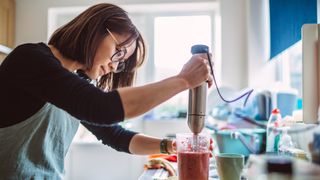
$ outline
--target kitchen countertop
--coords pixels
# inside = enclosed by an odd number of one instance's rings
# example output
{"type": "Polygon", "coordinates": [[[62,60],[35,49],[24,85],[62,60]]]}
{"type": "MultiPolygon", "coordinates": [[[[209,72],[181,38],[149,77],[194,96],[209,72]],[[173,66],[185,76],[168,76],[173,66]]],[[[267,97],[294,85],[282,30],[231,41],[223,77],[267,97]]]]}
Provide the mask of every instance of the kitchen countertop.
{"type": "MultiPolygon", "coordinates": [[[[141,176],[140,175],[139,180],[178,180],[178,178],[177,176],[169,177],[168,179],[168,173],[166,170],[162,169],[147,169],[149,170],[145,170],[141,176]]],[[[219,179],[217,173],[214,158],[211,158],[211,160],[209,170],[209,180],[217,180],[219,179]]],[[[171,163],[176,170],[177,172],[177,163],[172,163],[171,161],[171,163]]]]}
{"type": "MultiPolygon", "coordinates": [[[[294,170],[292,177],[292,180],[298,180],[302,179],[307,180],[318,180],[320,175],[320,166],[304,160],[297,159],[291,158],[293,160],[294,170]]],[[[255,177],[267,178],[269,174],[266,174],[264,170],[265,166],[264,164],[266,159],[270,158],[270,155],[250,155],[249,159],[244,170],[242,179],[248,179],[244,177],[250,178],[255,177]]],[[[150,169],[145,171],[144,171],[142,175],[140,176],[139,180],[178,180],[178,176],[168,178],[168,173],[163,169],[150,169]]],[[[211,158],[210,166],[209,171],[209,180],[218,180],[219,178],[216,169],[215,162],[214,158],[211,158]]],[[[173,163],[175,168],[177,167],[177,163],[173,163]]]]}
{"type": "MultiPolygon", "coordinates": [[[[303,160],[286,156],[284,157],[291,159],[292,161],[293,172],[291,178],[291,180],[301,180],[299,179],[308,180],[319,180],[320,172],[320,166],[312,163],[306,160],[303,160]]],[[[268,175],[265,170],[266,168],[266,162],[268,159],[272,159],[279,158],[279,156],[263,154],[261,155],[250,155],[247,163],[246,166],[248,169],[246,172],[246,177],[253,179],[268,179],[268,175]]]]}

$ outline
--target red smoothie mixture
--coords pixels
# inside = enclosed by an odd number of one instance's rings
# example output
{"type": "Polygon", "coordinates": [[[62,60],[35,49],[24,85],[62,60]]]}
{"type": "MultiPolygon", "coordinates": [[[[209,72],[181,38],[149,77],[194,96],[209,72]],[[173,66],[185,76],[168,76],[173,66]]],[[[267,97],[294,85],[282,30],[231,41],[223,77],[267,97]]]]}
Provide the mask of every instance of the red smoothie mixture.
{"type": "Polygon", "coordinates": [[[178,155],[178,164],[179,180],[208,180],[209,168],[209,152],[179,152],[178,155]]]}

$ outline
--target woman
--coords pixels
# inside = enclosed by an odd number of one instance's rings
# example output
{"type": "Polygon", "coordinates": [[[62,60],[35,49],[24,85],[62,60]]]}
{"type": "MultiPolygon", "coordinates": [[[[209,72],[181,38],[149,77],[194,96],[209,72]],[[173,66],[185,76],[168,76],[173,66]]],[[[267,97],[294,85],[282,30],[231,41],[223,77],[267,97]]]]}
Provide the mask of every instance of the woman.
{"type": "Polygon", "coordinates": [[[0,67],[0,80],[1,84],[0,93],[1,98],[0,119],[0,177],[16,179],[59,179],[63,176],[64,158],[80,122],[95,135],[99,140],[117,150],[134,154],[149,154],[163,152],[172,151],[172,145],[165,140],[150,137],[123,129],[117,123],[140,115],[184,90],[195,87],[207,79],[211,87],[212,81],[205,58],[198,55],[193,56],[184,66],[179,74],[156,83],[138,87],[131,87],[136,70],[143,62],[145,58],[145,45],[141,36],[123,9],[111,4],[99,4],[91,7],[55,32],[50,39],[48,45],[42,43],[20,45],[9,54],[0,67]],[[86,79],[93,80],[93,83],[89,83],[86,79]]]}

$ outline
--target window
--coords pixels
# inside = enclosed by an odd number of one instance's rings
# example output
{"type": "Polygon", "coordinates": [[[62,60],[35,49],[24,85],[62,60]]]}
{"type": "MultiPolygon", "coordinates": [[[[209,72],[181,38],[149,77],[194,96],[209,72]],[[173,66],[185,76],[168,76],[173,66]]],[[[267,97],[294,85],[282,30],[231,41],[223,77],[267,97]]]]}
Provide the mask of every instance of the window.
{"type": "MultiPolygon", "coordinates": [[[[183,66],[191,57],[191,46],[197,44],[203,44],[208,45],[213,54],[220,54],[220,19],[216,12],[217,7],[214,3],[204,4],[194,3],[192,6],[180,4],[174,6],[158,8],[153,12],[149,11],[133,11],[129,13],[134,23],[142,33],[146,39],[148,46],[148,62],[138,71],[137,84],[141,85],[161,80],[179,73],[183,66]]],[[[185,91],[178,94],[169,100],[158,106],[148,113],[144,115],[144,119],[161,119],[184,118],[186,117],[188,102],[188,91],[185,91]]],[[[214,55],[216,78],[219,84],[219,66],[220,64],[219,57],[215,56],[214,55]]],[[[151,9],[146,7],[145,9],[151,9]]]]}
{"type": "MultiPolygon", "coordinates": [[[[194,16],[158,16],[154,18],[154,80],[157,81],[173,75],[178,74],[183,66],[191,56],[190,50],[192,45],[197,44],[202,44],[211,45],[212,41],[211,18],[207,15],[196,15],[194,16]]],[[[155,109],[156,115],[160,118],[165,118],[184,117],[186,113],[188,101],[188,91],[184,91],[155,109]]]]}
{"type": "Polygon", "coordinates": [[[317,23],[317,0],[311,0],[307,1],[301,0],[290,0],[283,1],[273,0],[269,0],[270,16],[270,39],[271,47],[270,45],[271,52],[270,57],[271,59],[275,57],[279,62],[278,65],[278,80],[282,81],[286,86],[294,88],[298,91],[298,98],[300,99],[298,102],[298,107],[301,108],[302,88],[302,53],[301,32],[302,24],[317,23]]]}
{"type": "Polygon", "coordinates": [[[298,92],[298,98],[302,98],[302,43],[303,42],[299,41],[298,42],[280,54],[276,59],[276,60],[280,62],[278,67],[279,71],[278,72],[279,80],[281,80],[286,86],[291,87],[297,90],[298,92]]]}
{"type": "Polygon", "coordinates": [[[290,48],[288,54],[289,68],[289,78],[290,86],[298,90],[298,97],[301,98],[302,98],[302,44],[300,40],[298,43],[294,45],[291,49],[290,48]]]}

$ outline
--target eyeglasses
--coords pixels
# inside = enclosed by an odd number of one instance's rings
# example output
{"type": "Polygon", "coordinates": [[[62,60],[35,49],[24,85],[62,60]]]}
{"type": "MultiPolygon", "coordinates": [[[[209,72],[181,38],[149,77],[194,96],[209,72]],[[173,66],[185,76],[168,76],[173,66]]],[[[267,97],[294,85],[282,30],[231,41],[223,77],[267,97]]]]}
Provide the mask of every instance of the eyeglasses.
{"type": "Polygon", "coordinates": [[[114,70],[114,73],[118,73],[123,71],[125,68],[125,60],[124,58],[127,53],[127,52],[126,48],[122,47],[119,47],[119,43],[120,44],[115,37],[107,27],[106,30],[107,30],[111,37],[114,41],[116,45],[116,51],[111,57],[111,62],[115,64],[118,63],[117,66],[116,70],[114,70]]]}

